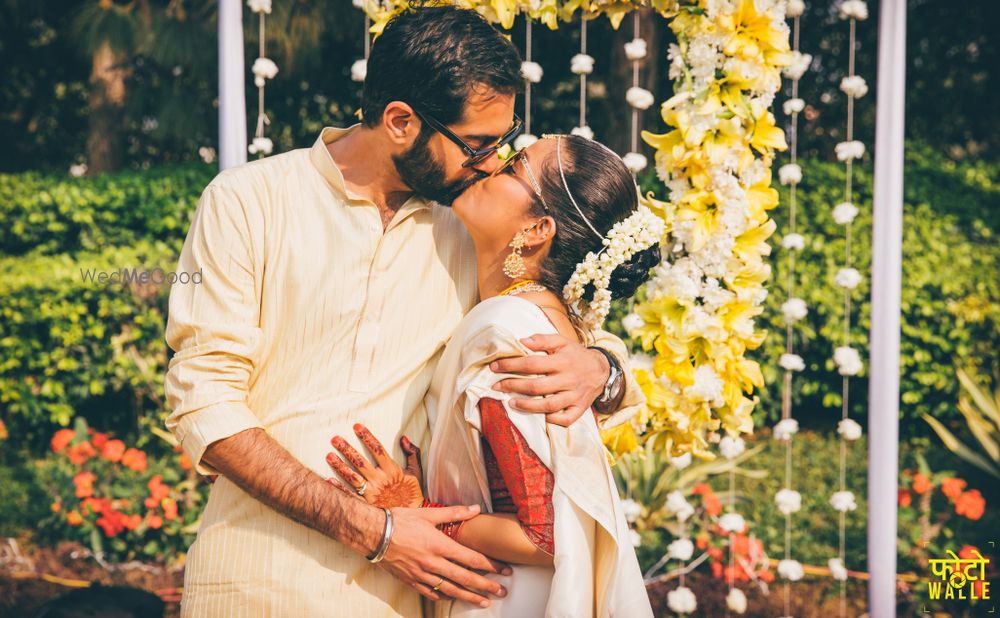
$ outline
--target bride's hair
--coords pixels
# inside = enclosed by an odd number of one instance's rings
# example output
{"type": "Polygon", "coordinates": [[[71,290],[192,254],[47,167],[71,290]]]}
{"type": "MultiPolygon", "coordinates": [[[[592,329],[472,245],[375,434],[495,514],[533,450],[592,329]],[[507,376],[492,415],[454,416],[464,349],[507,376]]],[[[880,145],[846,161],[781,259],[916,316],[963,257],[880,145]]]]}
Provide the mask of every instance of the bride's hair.
{"type": "MultiPolygon", "coordinates": [[[[616,223],[629,217],[638,207],[636,186],[632,175],[619,157],[597,142],[578,136],[561,136],[560,141],[562,168],[566,183],[577,205],[592,226],[605,237],[616,223]]],[[[600,252],[603,242],[581,218],[564,187],[556,154],[552,153],[542,164],[540,183],[543,200],[548,207],[547,213],[538,199],[533,203],[531,214],[535,216],[551,215],[558,225],[547,257],[541,265],[540,283],[561,295],[563,288],[589,252],[600,252]]],[[[635,254],[632,259],[620,265],[612,273],[609,288],[613,299],[628,297],[648,278],[649,270],[660,262],[659,245],[655,245],[635,254]]],[[[593,287],[589,285],[582,300],[592,300],[593,287]]]]}

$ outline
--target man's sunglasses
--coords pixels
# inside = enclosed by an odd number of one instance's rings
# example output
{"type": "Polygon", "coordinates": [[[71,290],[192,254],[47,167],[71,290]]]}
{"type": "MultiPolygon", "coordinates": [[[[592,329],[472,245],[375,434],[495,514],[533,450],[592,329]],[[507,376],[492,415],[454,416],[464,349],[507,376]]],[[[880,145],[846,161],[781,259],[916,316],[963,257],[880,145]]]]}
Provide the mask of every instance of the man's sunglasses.
{"type": "Polygon", "coordinates": [[[522,120],[515,115],[511,128],[493,145],[477,149],[473,148],[443,124],[430,116],[414,110],[416,114],[422,121],[454,143],[467,155],[467,159],[463,162],[462,167],[472,167],[482,162],[515,139],[520,134],[522,127],[522,120]]]}

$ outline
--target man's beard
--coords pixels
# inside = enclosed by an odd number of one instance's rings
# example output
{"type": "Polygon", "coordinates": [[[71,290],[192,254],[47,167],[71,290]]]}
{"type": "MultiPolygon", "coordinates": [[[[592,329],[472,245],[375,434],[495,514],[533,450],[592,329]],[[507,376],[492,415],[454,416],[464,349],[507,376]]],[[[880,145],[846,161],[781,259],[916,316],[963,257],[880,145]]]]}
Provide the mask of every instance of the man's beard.
{"type": "Polygon", "coordinates": [[[392,159],[401,180],[417,194],[430,199],[442,205],[449,206],[461,193],[484,177],[484,174],[475,173],[472,177],[460,179],[450,183],[446,182],[443,167],[434,158],[427,145],[432,131],[422,130],[413,146],[401,155],[393,155],[392,159]]]}

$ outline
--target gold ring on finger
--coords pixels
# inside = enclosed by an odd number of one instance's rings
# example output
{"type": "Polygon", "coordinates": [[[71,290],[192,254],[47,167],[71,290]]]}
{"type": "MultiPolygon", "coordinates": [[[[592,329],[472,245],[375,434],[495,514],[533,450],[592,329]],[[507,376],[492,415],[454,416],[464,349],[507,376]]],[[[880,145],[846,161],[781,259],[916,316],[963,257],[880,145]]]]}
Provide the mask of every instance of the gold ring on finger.
{"type": "Polygon", "coordinates": [[[364,496],[364,494],[367,488],[368,484],[368,483],[367,479],[365,479],[360,487],[356,489],[356,493],[360,496],[364,496]]]}
{"type": "Polygon", "coordinates": [[[440,591],[441,586],[444,582],[445,581],[443,577],[442,577],[438,583],[431,589],[436,592],[440,591]]]}

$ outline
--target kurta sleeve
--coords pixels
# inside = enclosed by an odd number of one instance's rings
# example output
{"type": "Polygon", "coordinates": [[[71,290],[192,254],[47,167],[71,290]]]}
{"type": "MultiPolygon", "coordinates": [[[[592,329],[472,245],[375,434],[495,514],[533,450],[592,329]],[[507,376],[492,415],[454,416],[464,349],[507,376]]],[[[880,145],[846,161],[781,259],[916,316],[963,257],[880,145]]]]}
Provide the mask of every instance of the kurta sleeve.
{"type": "Polygon", "coordinates": [[[619,362],[625,376],[625,393],[619,409],[610,414],[598,414],[598,424],[601,429],[610,429],[626,422],[641,410],[646,401],[645,397],[632,372],[629,360],[629,351],[624,342],[618,337],[603,330],[597,330],[593,334],[595,341],[593,345],[604,349],[612,354],[619,362]]]}
{"type": "MultiPolygon", "coordinates": [[[[479,401],[482,435],[489,447],[489,451],[485,451],[487,472],[492,478],[494,464],[513,503],[518,520],[527,538],[538,548],[550,555],[554,555],[554,510],[552,500],[554,485],[554,475],[532,450],[519,430],[512,423],[502,402],[491,398],[484,398],[479,401]]],[[[490,482],[492,491],[494,483],[491,477],[490,482]]],[[[497,501],[494,494],[494,507],[497,501]]]]}
{"type": "Polygon", "coordinates": [[[250,428],[261,427],[260,421],[248,406],[248,383],[259,354],[261,335],[259,321],[261,264],[256,263],[255,250],[260,244],[239,198],[230,189],[210,184],[201,197],[179,259],[178,272],[200,273],[200,283],[176,284],[171,288],[166,336],[167,343],[174,351],[165,380],[165,390],[170,411],[166,424],[201,474],[218,474],[216,470],[201,461],[206,448],[214,442],[250,428]]]}

